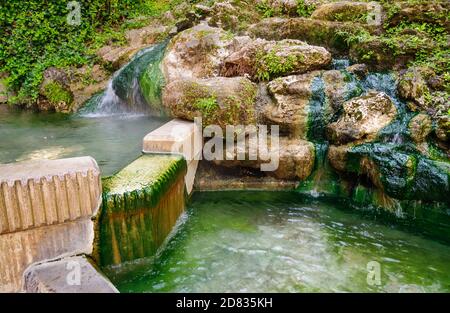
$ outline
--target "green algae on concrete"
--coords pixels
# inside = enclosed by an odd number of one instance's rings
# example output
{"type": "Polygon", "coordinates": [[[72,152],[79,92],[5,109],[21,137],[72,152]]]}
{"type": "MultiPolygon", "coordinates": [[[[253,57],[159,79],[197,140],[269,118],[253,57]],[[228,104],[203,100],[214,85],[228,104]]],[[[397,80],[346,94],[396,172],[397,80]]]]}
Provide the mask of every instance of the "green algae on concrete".
{"type": "Polygon", "coordinates": [[[103,200],[101,214],[98,225],[98,233],[99,239],[96,257],[102,266],[107,266],[146,257],[150,257],[154,255],[169,233],[180,215],[184,210],[185,201],[184,184],[184,176],[186,172],[186,162],[181,156],[165,155],[144,155],[113,176],[103,179],[103,200]]]}

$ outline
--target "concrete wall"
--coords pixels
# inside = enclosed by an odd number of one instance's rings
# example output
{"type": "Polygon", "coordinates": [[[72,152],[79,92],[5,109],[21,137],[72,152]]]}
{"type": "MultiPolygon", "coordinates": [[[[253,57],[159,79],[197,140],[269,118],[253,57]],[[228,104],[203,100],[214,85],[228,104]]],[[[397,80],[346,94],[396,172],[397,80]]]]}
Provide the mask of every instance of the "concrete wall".
{"type": "Polygon", "coordinates": [[[22,290],[22,274],[27,267],[34,263],[52,259],[66,255],[71,255],[83,253],[88,254],[92,253],[94,238],[94,224],[92,220],[97,213],[101,200],[101,187],[100,172],[95,160],[89,157],[83,157],[50,161],[46,160],[0,165],[0,292],[16,292],[22,290]]]}

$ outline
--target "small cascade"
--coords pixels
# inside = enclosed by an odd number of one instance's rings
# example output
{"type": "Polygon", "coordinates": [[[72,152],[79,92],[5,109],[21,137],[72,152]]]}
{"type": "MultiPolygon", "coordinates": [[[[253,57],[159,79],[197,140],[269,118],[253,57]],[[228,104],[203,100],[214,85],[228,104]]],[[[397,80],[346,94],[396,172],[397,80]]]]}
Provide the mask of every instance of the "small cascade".
{"type": "Polygon", "coordinates": [[[163,57],[167,43],[154,45],[138,52],[132,59],[132,60],[116,72],[103,93],[93,96],[80,111],[79,114],[85,117],[97,117],[117,115],[134,115],[149,114],[155,116],[164,116],[165,112],[161,104],[161,91],[164,81],[160,67],[160,63],[163,57]]]}

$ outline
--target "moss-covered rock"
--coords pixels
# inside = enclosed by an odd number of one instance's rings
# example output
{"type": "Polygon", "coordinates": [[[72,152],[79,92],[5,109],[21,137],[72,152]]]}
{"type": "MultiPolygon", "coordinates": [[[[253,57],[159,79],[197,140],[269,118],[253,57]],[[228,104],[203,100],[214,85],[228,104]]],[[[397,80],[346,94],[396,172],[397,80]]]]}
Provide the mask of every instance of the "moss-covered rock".
{"type": "Polygon", "coordinates": [[[272,40],[295,39],[305,41],[309,44],[325,47],[334,52],[344,52],[348,51],[349,46],[346,40],[349,34],[365,30],[363,26],[348,22],[339,22],[318,20],[307,18],[276,18],[265,19],[260,22],[249,27],[248,32],[251,36],[272,40]]]}
{"type": "Polygon", "coordinates": [[[215,2],[211,8],[210,18],[208,22],[212,27],[217,27],[239,33],[245,31],[248,26],[260,20],[262,16],[255,5],[254,1],[250,0],[228,0],[215,2]]]}
{"type": "Polygon", "coordinates": [[[340,1],[336,2],[326,3],[318,6],[316,10],[312,13],[311,18],[314,19],[332,21],[346,22],[367,23],[367,19],[369,12],[370,8],[367,2],[340,1]]]}
{"type": "Polygon", "coordinates": [[[203,127],[210,125],[218,125],[225,130],[227,125],[250,125],[256,123],[255,103],[256,101],[257,87],[249,80],[243,77],[228,78],[216,77],[218,78],[181,80],[174,81],[166,85],[163,92],[163,103],[171,112],[173,116],[193,121],[195,117],[203,117],[203,127]]]}
{"type": "Polygon", "coordinates": [[[207,25],[201,24],[180,33],[171,40],[167,48],[162,64],[163,73],[166,81],[171,82],[180,79],[203,78],[218,76],[223,58],[230,54],[230,50],[233,46],[233,42],[234,36],[221,29],[210,27],[207,25]]]}
{"type": "Polygon", "coordinates": [[[67,74],[64,70],[51,67],[44,72],[44,80],[41,85],[40,90],[40,97],[37,102],[37,109],[40,111],[51,111],[65,113],[69,113],[73,111],[73,104],[74,100],[72,91],[70,89],[69,84],[70,80],[67,74]]]}
{"type": "Polygon", "coordinates": [[[425,114],[419,114],[414,117],[414,119],[413,117],[409,123],[409,129],[410,135],[414,142],[419,143],[424,142],[432,130],[432,121],[429,115],[425,114]]]}
{"type": "Polygon", "coordinates": [[[248,75],[254,80],[269,80],[281,76],[304,73],[309,71],[327,67],[331,62],[331,54],[325,49],[321,47],[307,45],[303,42],[296,40],[268,41],[260,39],[249,42],[240,49],[227,57],[221,69],[221,74],[225,76],[241,76],[248,75]]]}

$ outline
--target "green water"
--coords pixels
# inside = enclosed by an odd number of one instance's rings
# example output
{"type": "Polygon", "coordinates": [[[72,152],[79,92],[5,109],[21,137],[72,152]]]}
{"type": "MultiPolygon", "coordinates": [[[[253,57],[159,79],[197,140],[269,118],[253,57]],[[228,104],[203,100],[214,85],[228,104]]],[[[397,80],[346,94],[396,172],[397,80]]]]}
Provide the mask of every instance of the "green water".
{"type": "Polygon", "coordinates": [[[58,114],[51,114],[11,111],[0,108],[0,163],[9,163],[37,159],[55,159],[69,157],[90,155],[96,159],[104,176],[111,175],[127,165],[134,160],[141,154],[142,146],[142,139],[145,135],[163,124],[167,119],[151,117],[143,115],[123,115],[101,116],[93,118],[78,116],[70,116],[58,114]]]}
{"type": "Polygon", "coordinates": [[[333,201],[308,200],[296,193],[282,192],[215,192],[195,194],[184,222],[156,259],[136,262],[106,271],[121,292],[412,292],[450,292],[450,247],[401,230],[392,225],[380,222],[369,216],[362,216],[333,201]],[[380,266],[380,284],[371,275],[368,283],[368,262],[377,261],[380,266]]]}

